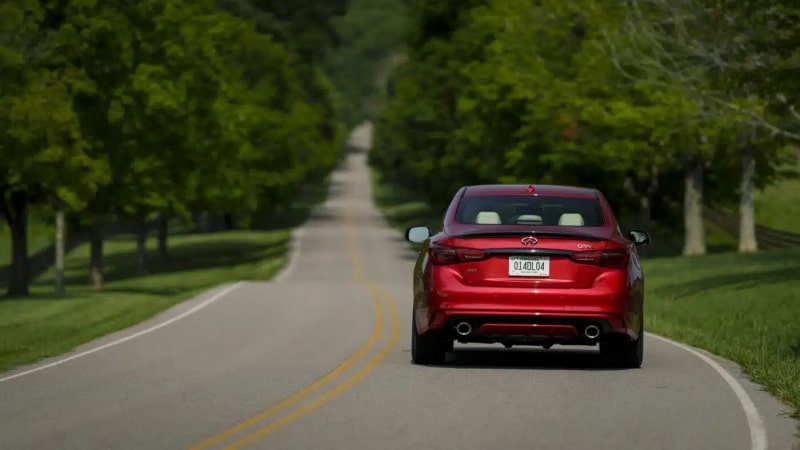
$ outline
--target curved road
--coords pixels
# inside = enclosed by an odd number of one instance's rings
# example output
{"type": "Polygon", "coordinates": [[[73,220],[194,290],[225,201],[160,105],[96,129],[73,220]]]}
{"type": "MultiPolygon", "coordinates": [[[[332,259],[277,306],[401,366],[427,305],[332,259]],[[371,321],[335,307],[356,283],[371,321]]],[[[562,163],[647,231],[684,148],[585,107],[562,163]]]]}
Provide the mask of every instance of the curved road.
{"type": "Polygon", "coordinates": [[[644,366],[638,370],[611,370],[603,367],[596,350],[512,349],[484,346],[458,346],[447,367],[421,367],[410,364],[410,282],[414,256],[373,207],[364,151],[352,152],[334,176],[330,198],[298,233],[292,261],[279,279],[269,283],[239,283],[219,288],[138,326],[87,345],[70,354],[0,376],[0,449],[166,449],[249,448],[303,450],[566,449],[791,450],[797,424],[781,414],[787,409],[745,379],[731,363],[648,335],[644,366]]]}

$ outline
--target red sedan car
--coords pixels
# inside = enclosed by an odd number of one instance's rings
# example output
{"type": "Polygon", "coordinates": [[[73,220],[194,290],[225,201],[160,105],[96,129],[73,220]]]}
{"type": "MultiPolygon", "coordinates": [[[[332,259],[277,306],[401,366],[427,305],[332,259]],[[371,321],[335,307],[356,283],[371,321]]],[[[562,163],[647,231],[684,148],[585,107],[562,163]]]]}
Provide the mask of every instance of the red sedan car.
{"type": "Polygon", "coordinates": [[[414,296],[412,336],[412,359],[415,364],[442,364],[455,341],[463,343],[500,343],[509,348],[514,345],[531,345],[549,348],[554,344],[599,346],[601,352],[616,366],[640,368],[643,357],[643,273],[636,247],[650,244],[650,235],[643,231],[631,231],[624,236],[605,197],[596,189],[547,185],[480,185],[462,187],[455,195],[446,212],[442,230],[434,235],[428,227],[411,227],[406,230],[406,241],[422,244],[414,271],[414,296]]]}

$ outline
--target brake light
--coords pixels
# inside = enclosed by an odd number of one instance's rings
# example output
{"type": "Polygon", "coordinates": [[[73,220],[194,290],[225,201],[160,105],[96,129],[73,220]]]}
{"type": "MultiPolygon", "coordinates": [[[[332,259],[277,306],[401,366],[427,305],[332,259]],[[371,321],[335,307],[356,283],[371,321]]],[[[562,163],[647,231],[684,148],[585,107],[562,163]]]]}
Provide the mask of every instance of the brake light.
{"type": "Polygon", "coordinates": [[[432,264],[437,265],[442,265],[455,264],[465,262],[475,262],[487,259],[488,255],[483,251],[476,249],[438,246],[429,248],[429,254],[432,264]]]}
{"type": "Polygon", "coordinates": [[[613,250],[582,252],[572,254],[571,259],[575,262],[585,264],[596,265],[604,267],[617,268],[623,268],[627,266],[628,262],[628,251],[624,249],[617,249],[613,250]]]}
{"type": "Polygon", "coordinates": [[[625,268],[628,264],[628,258],[629,254],[628,251],[623,249],[624,250],[614,250],[604,251],[599,265],[606,267],[619,268],[625,268]]]}
{"type": "Polygon", "coordinates": [[[441,265],[454,264],[459,262],[457,254],[455,248],[449,247],[432,247],[429,249],[429,253],[430,259],[432,264],[437,265],[441,265]]]}

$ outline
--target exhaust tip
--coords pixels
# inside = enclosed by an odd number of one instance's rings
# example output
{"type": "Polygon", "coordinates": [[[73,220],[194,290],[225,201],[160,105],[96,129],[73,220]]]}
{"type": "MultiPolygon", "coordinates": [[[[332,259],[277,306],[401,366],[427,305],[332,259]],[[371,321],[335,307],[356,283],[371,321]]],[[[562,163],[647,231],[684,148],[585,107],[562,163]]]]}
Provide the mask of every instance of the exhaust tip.
{"type": "Polygon", "coordinates": [[[587,338],[592,339],[598,338],[601,332],[600,328],[598,326],[591,324],[593,325],[588,325],[584,330],[584,334],[587,338]]]}
{"type": "Polygon", "coordinates": [[[472,326],[467,322],[459,322],[455,327],[455,329],[456,333],[462,336],[466,336],[472,333],[472,326]]]}

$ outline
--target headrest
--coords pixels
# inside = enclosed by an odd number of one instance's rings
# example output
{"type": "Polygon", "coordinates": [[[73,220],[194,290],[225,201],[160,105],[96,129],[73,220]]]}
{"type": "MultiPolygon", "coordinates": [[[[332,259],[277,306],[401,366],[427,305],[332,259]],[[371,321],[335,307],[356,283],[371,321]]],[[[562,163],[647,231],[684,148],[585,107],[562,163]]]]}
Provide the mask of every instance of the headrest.
{"type": "Polygon", "coordinates": [[[560,217],[558,222],[559,226],[583,226],[585,222],[581,214],[575,213],[563,213],[560,217]]]}
{"type": "Polygon", "coordinates": [[[477,214],[475,221],[476,224],[501,224],[501,220],[499,214],[493,211],[482,211],[477,214]]]}
{"type": "Polygon", "coordinates": [[[538,215],[525,214],[517,217],[516,223],[521,224],[541,224],[543,221],[542,217],[538,215]]]}

